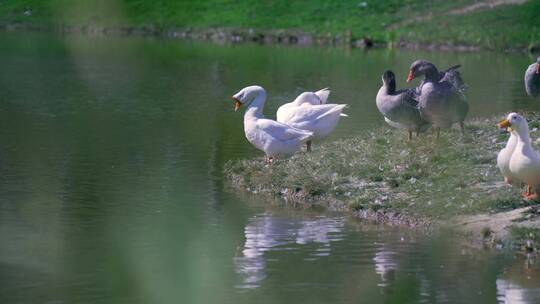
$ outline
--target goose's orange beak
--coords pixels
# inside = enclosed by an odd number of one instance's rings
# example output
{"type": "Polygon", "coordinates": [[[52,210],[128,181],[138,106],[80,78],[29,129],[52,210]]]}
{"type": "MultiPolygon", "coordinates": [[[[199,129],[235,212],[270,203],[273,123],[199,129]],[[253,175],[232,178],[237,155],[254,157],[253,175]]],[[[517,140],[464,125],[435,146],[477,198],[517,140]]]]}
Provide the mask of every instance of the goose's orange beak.
{"type": "Polygon", "coordinates": [[[537,69],[536,74],[540,74],[540,63],[538,64],[537,65],[537,69]]]}
{"type": "Polygon", "coordinates": [[[238,111],[238,110],[241,106],[242,104],[238,99],[233,96],[231,96],[231,98],[234,102],[235,100],[235,105],[234,110],[235,112],[238,111]]]}
{"type": "Polygon", "coordinates": [[[511,126],[510,121],[506,120],[508,119],[504,119],[502,120],[498,123],[498,127],[501,128],[505,128],[505,129],[510,127],[511,126]]]}
{"type": "Polygon", "coordinates": [[[410,70],[408,76],[408,77],[406,81],[407,82],[409,82],[413,80],[414,78],[414,76],[412,70],[410,70]]]}

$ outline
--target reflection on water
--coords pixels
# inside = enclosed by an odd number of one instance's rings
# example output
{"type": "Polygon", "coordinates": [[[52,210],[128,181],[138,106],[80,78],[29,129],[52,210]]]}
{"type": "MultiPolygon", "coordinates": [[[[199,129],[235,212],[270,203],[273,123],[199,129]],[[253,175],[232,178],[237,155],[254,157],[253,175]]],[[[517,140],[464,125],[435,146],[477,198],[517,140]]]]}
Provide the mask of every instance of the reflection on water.
{"type": "Polygon", "coordinates": [[[300,299],[309,298],[309,303],[326,303],[325,297],[337,303],[360,298],[364,299],[366,303],[495,303],[537,303],[540,299],[539,268],[532,257],[526,258],[493,252],[485,252],[461,246],[454,236],[438,235],[432,237],[420,237],[414,232],[396,230],[392,228],[359,224],[342,217],[305,215],[297,214],[293,216],[286,213],[268,209],[249,217],[243,231],[243,241],[237,249],[237,254],[233,259],[235,272],[239,275],[234,286],[248,300],[277,291],[289,299],[300,299]]]}
{"type": "Polygon", "coordinates": [[[388,286],[388,284],[395,280],[396,272],[398,268],[398,265],[396,260],[397,252],[387,249],[383,243],[380,248],[375,255],[373,261],[375,265],[375,272],[381,276],[382,283],[379,284],[380,287],[388,286]]]}
{"type": "Polygon", "coordinates": [[[502,279],[496,279],[497,291],[497,298],[498,302],[503,303],[509,303],[518,304],[531,303],[525,299],[527,299],[526,294],[527,290],[518,285],[506,280],[502,279]]]}
{"type": "Polygon", "coordinates": [[[529,254],[521,256],[512,264],[506,270],[501,277],[496,280],[497,294],[497,302],[502,303],[522,304],[529,303],[536,303],[540,302],[540,284],[537,282],[540,275],[536,254],[529,254]]]}
{"type": "Polygon", "coordinates": [[[262,282],[266,277],[266,261],[265,252],[274,251],[298,250],[293,245],[306,245],[312,243],[316,247],[312,247],[304,260],[309,261],[313,261],[320,257],[331,255],[331,242],[343,240],[341,235],[344,224],[344,219],[340,217],[331,218],[322,216],[311,219],[294,219],[274,216],[270,213],[263,213],[252,217],[249,221],[244,230],[245,238],[245,243],[241,251],[241,255],[234,258],[237,272],[242,275],[243,284],[236,286],[240,288],[254,288],[259,287],[262,282]]]}

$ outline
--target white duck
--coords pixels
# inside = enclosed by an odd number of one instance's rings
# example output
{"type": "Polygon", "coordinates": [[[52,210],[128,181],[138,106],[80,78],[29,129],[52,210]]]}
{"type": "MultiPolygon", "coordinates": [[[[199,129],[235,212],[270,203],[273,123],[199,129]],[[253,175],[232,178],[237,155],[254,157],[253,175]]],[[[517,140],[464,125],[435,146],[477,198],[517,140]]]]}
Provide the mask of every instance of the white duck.
{"type": "MultiPolygon", "coordinates": [[[[299,95],[293,102],[282,105],[276,113],[277,121],[299,129],[310,131],[314,133],[313,139],[321,139],[329,135],[335,128],[341,116],[348,116],[341,111],[348,105],[344,104],[325,104],[330,93],[329,89],[323,89],[316,92],[305,92],[299,95]]],[[[311,140],[306,142],[308,151],[311,151],[311,140]]]]}
{"type": "Polygon", "coordinates": [[[510,113],[507,118],[500,123],[500,127],[511,127],[512,131],[517,137],[517,143],[509,163],[509,167],[510,171],[515,178],[527,183],[527,191],[523,194],[526,199],[531,200],[537,198],[540,184],[540,154],[532,148],[529,134],[529,130],[527,122],[521,115],[514,113],[510,113]],[[533,188],[536,188],[536,193],[533,193],[533,188]]]}
{"type": "MultiPolygon", "coordinates": [[[[511,172],[509,166],[510,160],[517,144],[518,138],[515,132],[512,132],[512,129],[509,127],[502,127],[504,120],[498,123],[500,128],[505,128],[510,132],[510,136],[505,147],[498,153],[497,160],[497,165],[500,171],[504,178],[505,183],[510,184],[516,180],[514,175],[511,172]]],[[[515,112],[510,114],[516,114],[515,112]]]]}
{"type": "Polygon", "coordinates": [[[235,102],[235,112],[239,109],[241,105],[245,104],[247,108],[244,115],[244,127],[245,135],[248,141],[257,148],[265,152],[267,162],[270,166],[275,157],[286,156],[290,155],[301,149],[302,145],[313,137],[313,132],[302,130],[268,119],[264,118],[263,109],[266,98],[266,92],[261,86],[247,86],[231,97],[235,102]]]}

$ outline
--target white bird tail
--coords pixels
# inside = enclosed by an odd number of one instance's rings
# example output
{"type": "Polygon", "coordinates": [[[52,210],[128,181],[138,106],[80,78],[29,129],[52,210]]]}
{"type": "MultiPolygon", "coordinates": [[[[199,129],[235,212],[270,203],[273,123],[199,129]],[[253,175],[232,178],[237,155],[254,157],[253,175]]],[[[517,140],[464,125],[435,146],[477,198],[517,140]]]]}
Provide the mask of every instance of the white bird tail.
{"type": "Polygon", "coordinates": [[[348,106],[347,104],[337,104],[330,110],[317,118],[320,119],[328,115],[335,114],[333,113],[339,112],[341,117],[342,115],[349,116],[346,114],[340,112],[344,111],[342,110],[348,106]]]}

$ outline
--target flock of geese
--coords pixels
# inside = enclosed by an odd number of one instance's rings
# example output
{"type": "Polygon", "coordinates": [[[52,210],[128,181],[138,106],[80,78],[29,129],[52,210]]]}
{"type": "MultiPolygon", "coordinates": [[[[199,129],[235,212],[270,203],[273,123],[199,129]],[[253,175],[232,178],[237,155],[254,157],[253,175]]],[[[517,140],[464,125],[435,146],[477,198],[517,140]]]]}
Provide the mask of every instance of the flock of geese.
{"type": "MultiPolygon", "coordinates": [[[[469,111],[469,107],[465,94],[467,88],[458,70],[460,66],[456,65],[440,72],[434,64],[426,60],[417,60],[410,65],[407,82],[419,77],[424,77],[418,87],[397,90],[395,75],[390,69],[382,74],[382,85],[376,96],[376,104],[379,111],[390,126],[407,131],[409,141],[416,132],[416,136],[430,127],[434,128],[438,138],[441,129],[447,129],[457,122],[464,133],[464,121],[469,111]]],[[[244,115],[244,129],[247,140],[254,146],[265,153],[267,164],[270,166],[275,158],[288,156],[302,149],[303,144],[307,145],[307,151],[311,151],[311,142],[328,136],[335,128],[341,117],[348,116],[343,112],[347,105],[327,103],[330,92],[327,88],[314,92],[303,92],[294,101],[282,105],[277,111],[277,120],[264,118],[263,110],[267,92],[260,86],[253,85],[244,88],[231,97],[235,103],[235,112],[244,104],[247,108],[244,115]]],[[[511,113],[497,125],[511,133],[510,137],[505,148],[498,153],[497,164],[506,182],[510,184],[523,182],[527,184],[527,190],[522,194],[527,200],[535,199],[540,193],[540,155],[531,145],[527,120],[517,113],[511,113]]],[[[540,56],[535,62],[526,69],[524,80],[527,94],[534,98],[540,97],[540,56]]]]}

